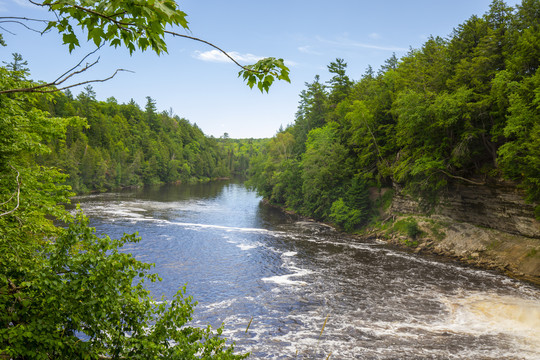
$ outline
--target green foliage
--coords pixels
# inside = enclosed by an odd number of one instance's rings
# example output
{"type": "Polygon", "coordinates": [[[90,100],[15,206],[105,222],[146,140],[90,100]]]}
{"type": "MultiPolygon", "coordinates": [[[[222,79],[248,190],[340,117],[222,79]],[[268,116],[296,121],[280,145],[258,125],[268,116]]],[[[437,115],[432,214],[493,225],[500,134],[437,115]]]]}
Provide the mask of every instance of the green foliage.
{"type": "Polygon", "coordinates": [[[57,20],[49,22],[46,29],[56,28],[62,36],[64,44],[68,45],[70,51],[80,45],[79,38],[80,34],[76,29],[81,29],[87,33],[87,38],[99,46],[103,43],[107,43],[112,46],[124,46],[132,53],[138,48],[144,51],[149,48],[158,54],[167,52],[167,45],[164,39],[166,26],[180,26],[184,29],[188,29],[187,15],[178,9],[175,1],[169,0],[159,0],[147,1],[139,0],[123,1],[119,0],[107,1],[79,1],[57,0],[44,0],[41,5],[47,7],[49,11],[55,12],[57,20]]]}
{"type": "Polygon", "coordinates": [[[288,208],[295,209],[299,207],[303,196],[301,176],[301,165],[297,160],[292,159],[279,163],[279,168],[275,171],[271,180],[273,186],[272,188],[272,192],[269,198],[273,203],[283,204],[288,208]]]}
{"type": "Polygon", "coordinates": [[[320,219],[325,219],[329,214],[332,203],[339,198],[341,184],[343,183],[345,176],[342,165],[345,159],[346,153],[345,147],[337,141],[336,123],[331,123],[321,128],[315,129],[308,134],[308,140],[306,143],[306,151],[303,155],[302,160],[302,178],[303,210],[308,214],[320,219]]]}
{"type": "Polygon", "coordinates": [[[237,76],[241,76],[251,89],[256,84],[261,92],[268,91],[270,87],[276,79],[279,80],[283,80],[290,83],[289,72],[290,71],[287,66],[285,66],[283,59],[278,59],[270,57],[259,60],[255,64],[244,66],[237,76]]]}
{"type": "Polygon", "coordinates": [[[330,212],[329,218],[333,220],[333,222],[346,231],[350,232],[354,230],[362,221],[362,215],[360,210],[352,208],[346,205],[342,198],[337,199],[339,200],[334,201],[331,207],[330,212]]]}
{"type": "Polygon", "coordinates": [[[101,191],[122,187],[177,182],[192,182],[208,179],[229,177],[233,175],[245,175],[248,171],[250,159],[260,151],[260,144],[258,140],[217,139],[205,136],[197,126],[184,119],[166,112],[159,112],[154,99],[148,96],[144,111],[134,102],[119,105],[113,97],[104,102],[95,100],[96,95],[91,87],[87,87],[75,98],[70,98],[64,94],[57,94],[53,101],[44,102],[44,108],[50,109],[58,115],[65,116],[79,115],[85,118],[73,117],[68,127],[65,141],[54,138],[44,142],[50,152],[39,157],[39,163],[63,169],[69,176],[67,182],[76,192],[101,191]]]}
{"type": "Polygon", "coordinates": [[[334,61],[328,65],[328,71],[333,75],[329,82],[328,82],[331,88],[331,91],[329,97],[329,101],[331,106],[335,106],[341,101],[346,98],[352,87],[352,82],[346,74],[347,63],[342,59],[338,58],[334,61]]]}
{"type": "MultiPolygon", "coordinates": [[[[0,356],[16,359],[91,359],[114,358],[147,359],[163,358],[180,359],[242,359],[247,355],[235,355],[232,348],[221,335],[222,329],[190,327],[194,303],[181,289],[173,299],[158,304],[144,286],[144,281],[158,281],[158,276],[149,272],[151,265],[139,262],[121,249],[124,243],[138,241],[136,235],[126,235],[118,240],[97,236],[81,212],[74,218],[63,208],[73,194],[70,186],[64,184],[67,177],[60,168],[72,175],[70,182],[78,189],[101,189],[134,181],[174,181],[184,172],[191,176],[216,175],[216,163],[225,160],[215,139],[206,138],[200,130],[186,120],[155,113],[151,100],[144,113],[134,103],[119,106],[112,98],[105,103],[97,101],[90,86],[76,98],[62,94],[42,96],[30,93],[0,94],[0,242],[0,356]]],[[[35,84],[25,78],[27,74],[22,59],[15,57],[15,62],[0,68],[0,89],[29,87],[35,84]]]]}
{"type": "MultiPolygon", "coordinates": [[[[270,57],[262,59],[251,65],[242,65],[232,58],[228,53],[211,42],[175,31],[178,27],[184,32],[189,30],[187,14],[179,9],[177,2],[173,0],[100,0],[93,1],[81,0],[41,0],[30,3],[44,8],[50,12],[52,20],[37,20],[24,17],[5,17],[7,22],[19,23],[30,29],[24,22],[42,21],[47,24],[41,34],[55,28],[61,36],[63,44],[68,46],[70,52],[80,45],[82,36],[86,36],[87,41],[91,41],[98,47],[106,45],[117,47],[125,47],[132,54],[138,49],[142,51],[150,50],[159,55],[167,53],[169,44],[164,40],[166,35],[197,41],[212,47],[228,58],[242,69],[239,73],[251,89],[256,83],[261,92],[267,92],[275,80],[283,80],[290,83],[289,70],[283,60],[270,57]]],[[[0,34],[0,46],[5,46],[2,34],[0,34]]],[[[24,91],[24,88],[13,88],[8,91],[24,91]]],[[[65,80],[78,73],[71,73],[65,80]]],[[[46,91],[56,91],[51,88],[46,91]]]]}
{"type": "Polygon", "coordinates": [[[508,100],[509,105],[508,110],[507,123],[504,129],[504,134],[508,141],[500,147],[498,153],[504,174],[510,178],[519,181],[527,191],[529,200],[534,201],[540,200],[540,123],[537,119],[540,119],[540,70],[536,70],[535,75],[520,83],[515,84],[508,100]]]}
{"type": "Polygon", "coordinates": [[[200,353],[206,358],[241,359],[246,357],[233,354],[233,346],[225,346],[225,340],[220,337],[222,329],[198,328],[187,326],[192,316],[194,303],[190,297],[184,297],[185,289],[181,290],[166,304],[155,301],[144,286],[144,280],[158,281],[157,275],[149,273],[151,266],[138,261],[130,254],[119,251],[124,244],[138,241],[135,235],[126,235],[118,240],[96,236],[93,229],[88,226],[88,220],[79,212],[75,219],[70,220],[67,229],[58,236],[36,247],[32,256],[33,266],[15,266],[14,257],[4,255],[0,275],[0,306],[3,310],[0,316],[0,352],[10,357],[39,359],[62,358],[97,359],[107,355],[116,358],[144,359],[167,358],[198,359],[200,353]]]}
{"type": "Polygon", "coordinates": [[[380,202],[379,205],[381,209],[385,211],[391,206],[394,194],[395,194],[395,191],[393,189],[389,189],[384,192],[380,198],[380,202]]]}
{"type": "Polygon", "coordinates": [[[393,225],[393,230],[404,234],[410,239],[414,241],[407,241],[407,246],[412,246],[416,245],[414,240],[423,233],[419,227],[417,222],[414,218],[410,217],[409,218],[403,219],[396,221],[393,225]]]}
{"type": "MultiPolygon", "coordinates": [[[[64,184],[67,179],[77,191],[109,189],[113,187],[228,175],[235,164],[235,155],[222,156],[222,149],[241,149],[244,143],[219,145],[216,140],[207,138],[197,126],[166,113],[158,114],[154,101],[149,96],[144,113],[134,102],[119,106],[114,98],[98,103],[94,90],[88,86],[75,100],[70,92],[42,96],[18,90],[38,87],[37,83],[27,80],[28,70],[20,54],[14,54],[12,62],[0,68],[0,167],[0,357],[19,359],[157,359],[242,359],[248,355],[235,355],[222,336],[222,329],[190,327],[195,302],[180,289],[173,299],[158,304],[144,286],[144,281],[157,281],[159,276],[148,273],[152,265],[141,263],[120,249],[125,243],[138,241],[135,235],[126,235],[118,240],[97,236],[82,213],[73,218],[63,207],[72,195],[71,186],[64,184]]],[[[125,46],[130,52],[150,49],[159,54],[168,51],[164,38],[167,26],[179,26],[187,30],[186,16],[172,0],[90,1],[44,0],[39,4],[54,13],[54,20],[49,22],[45,30],[56,28],[71,52],[79,45],[80,29],[97,45],[125,46]]],[[[288,81],[288,69],[282,61],[269,58],[245,69],[249,86],[254,86],[250,73],[258,74],[259,88],[267,91],[275,78],[288,81]]],[[[249,158],[243,157],[239,171],[245,171],[249,158]]],[[[249,157],[257,153],[250,142],[249,157]]],[[[0,33],[0,46],[5,44],[0,33]]],[[[18,22],[32,19],[16,18],[18,22]]]]}
{"type": "MultiPolygon", "coordinates": [[[[284,131],[294,137],[292,155],[302,166],[283,175],[283,164],[289,161],[272,151],[262,152],[252,170],[255,183],[261,194],[280,204],[287,204],[305,215],[322,220],[331,220],[343,226],[358,209],[363,215],[365,200],[352,204],[347,195],[355,179],[369,182],[370,186],[393,187],[418,199],[427,211],[434,206],[450,185],[458,183],[483,184],[491,180],[511,179],[526,191],[528,202],[540,203],[540,60],[540,26],[538,22],[540,7],[537,0],[525,0],[513,10],[502,1],[494,0],[485,15],[472,17],[457,27],[449,38],[430,37],[420,49],[413,49],[401,59],[393,55],[375,76],[371,66],[360,80],[353,83],[346,74],[346,62],[341,59],[331,62],[328,68],[331,80],[322,85],[319,76],[302,91],[295,122],[284,131]],[[287,184],[301,185],[301,191],[285,191],[287,184]]],[[[535,212],[540,220],[540,205],[535,212]]],[[[367,188],[358,192],[367,194],[367,188]]]]}
{"type": "Polygon", "coordinates": [[[221,172],[218,167],[218,173],[229,173],[234,176],[247,177],[250,170],[250,161],[261,152],[261,149],[267,141],[266,139],[233,139],[226,137],[224,137],[217,140],[221,155],[223,160],[219,166],[221,166],[225,169],[221,172]]]}
{"type": "Polygon", "coordinates": [[[295,145],[294,152],[297,156],[305,151],[305,143],[309,132],[314,129],[321,127],[325,124],[328,106],[327,103],[328,94],[326,93],[324,84],[321,84],[319,76],[317,75],[312,83],[306,83],[307,90],[303,90],[300,96],[300,100],[298,109],[296,116],[295,126],[289,129],[289,132],[295,137],[295,145]]]}

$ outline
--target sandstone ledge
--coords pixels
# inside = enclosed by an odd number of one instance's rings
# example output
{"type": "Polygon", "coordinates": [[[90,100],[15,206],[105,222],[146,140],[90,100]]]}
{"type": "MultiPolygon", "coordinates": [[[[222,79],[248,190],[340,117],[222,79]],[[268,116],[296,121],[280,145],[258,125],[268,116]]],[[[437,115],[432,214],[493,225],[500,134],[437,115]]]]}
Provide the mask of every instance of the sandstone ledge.
{"type": "Polygon", "coordinates": [[[376,231],[376,235],[390,243],[401,246],[417,253],[428,253],[456,259],[460,261],[480,268],[500,271],[511,277],[540,285],[540,239],[523,236],[478,226],[468,223],[458,221],[442,215],[425,216],[417,215],[402,215],[394,217],[394,222],[403,219],[414,219],[422,231],[421,235],[413,241],[404,235],[386,230],[376,231]]]}

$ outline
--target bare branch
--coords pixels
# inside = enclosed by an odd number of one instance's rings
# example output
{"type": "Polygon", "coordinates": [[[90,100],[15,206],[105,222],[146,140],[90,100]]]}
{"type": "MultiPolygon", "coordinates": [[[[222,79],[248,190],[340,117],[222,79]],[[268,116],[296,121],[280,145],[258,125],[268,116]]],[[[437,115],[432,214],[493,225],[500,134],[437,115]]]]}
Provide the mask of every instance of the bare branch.
{"type": "Polygon", "coordinates": [[[119,72],[128,72],[133,73],[135,72],[130,70],[124,69],[117,69],[112,75],[106,78],[102,79],[90,80],[67,86],[56,89],[54,89],[43,91],[37,91],[35,92],[42,93],[50,93],[58,91],[60,91],[74,87],[81,86],[86,84],[104,82],[108,81],[115,77],[119,72]]]}
{"type": "MultiPolygon", "coordinates": [[[[19,178],[20,174],[14,167],[10,165],[10,166],[13,170],[17,172],[16,180],[17,186],[17,193],[16,191],[17,199],[17,204],[15,208],[9,211],[2,214],[0,214],[0,217],[3,216],[10,214],[17,210],[20,204],[20,191],[21,183],[19,182],[19,178]]],[[[8,201],[9,202],[15,196],[15,192],[8,201]]],[[[7,203],[3,203],[2,205],[6,204],[7,203]]]]}
{"type": "Polygon", "coordinates": [[[225,51],[217,46],[205,40],[195,37],[166,30],[164,32],[173,36],[177,37],[181,37],[196,41],[201,42],[210,46],[221,52],[235,64],[239,67],[246,71],[262,73],[261,71],[255,71],[247,68],[239,63],[225,51]]]}
{"type": "Polygon", "coordinates": [[[0,29],[2,29],[2,30],[7,32],[11,34],[12,35],[16,35],[16,34],[1,26],[0,25],[0,29]]]}
{"type": "Polygon", "coordinates": [[[23,17],[18,17],[11,16],[7,17],[0,17],[0,21],[0,22],[4,22],[2,20],[21,20],[39,22],[46,23],[50,22],[48,20],[38,19],[23,17]]]}
{"type": "Polygon", "coordinates": [[[16,93],[20,92],[31,93],[51,93],[87,84],[94,83],[105,82],[113,78],[120,72],[129,72],[133,73],[133,71],[125,69],[118,69],[110,76],[106,78],[102,79],[97,79],[81,82],[67,86],[63,87],[43,90],[42,89],[56,86],[62,83],[72,76],[87,70],[91,66],[95,65],[95,62],[87,67],[73,74],[72,74],[61,82],[57,83],[50,83],[39,85],[34,87],[26,88],[12,89],[4,90],[0,91],[0,94],[7,93],[16,93]]]}
{"type": "Polygon", "coordinates": [[[81,74],[94,66],[99,62],[99,58],[92,63],[87,63],[82,69],[75,71],[87,58],[98,51],[102,47],[98,47],[97,49],[91,52],[82,58],[79,63],[61,75],[55,80],[51,82],[38,85],[26,88],[18,88],[14,89],[0,90],[0,94],[15,93],[25,92],[26,93],[50,93],[59,91],[91,83],[102,82],[108,81],[116,76],[118,72],[124,71],[125,72],[134,72],[126,69],[118,69],[110,76],[104,79],[97,79],[81,82],[67,86],[58,87],[74,76],[81,74]]]}
{"type": "MultiPolygon", "coordinates": [[[[70,69],[53,81],[48,83],[37,85],[32,87],[15,89],[0,90],[0,94],[24,92],[29,93],[50,93],[86,84],[98,82],[105,82],[115,77],[118,72],[130,70],[118,69],[110,76],[105,79],[91,80],[63,87],[58,88],[69,79],[87,70],[96,64],[98,60],[78,71],[75,71],[88,57],[98,51],[102,46],[100,47],[88,54],[75,66],[70,69]]],[[[119,21],[117,17],[126,13],[122,12],[112,15],[107,15],[83,6],[73,4],[71,7],[106,20],[117,26],[119,29],[133,33],[136,33],[144,30],[128,22],[119,21]]],[[[167,34],[171,35],[175,37],[180,37],[203,43],[217,50],[223,54],[236,65],[246,72],[258,74],[267,74],[269,71],[251,69],[241,64],[225,51],[219,47],[208,41],[196,37],[167,30],[162,30],[167,34]]],[[[50,23],[46,20],[35,19],[20,17],[0,17],[0,23],[3,22],[16,22],[26,27],[32,31],[41,32],[30,28],[19,20],[41,22],[50,23]]],[[[51,8],[50,4],[45,4],[29,0],[34,5],[51,8]]]]}
{"type": "Polygon", "coordinates": [[[0,21],[0,23],[15,23],[20,25],[31,31],[36,32],[41,34],[43,32],[32,28],[20,21],[14,20],[2,20],[4,21],[0,21]]]}
{"type": "Polygon", "coordinates": [[[84,68],[81,69],[70,74],[69,73],[79,66],[80,65],[78,65],[71,70],[70,70],[53,82],[54,85],[60,85],[66,81],[70,78],[74,76],[82,73],[86,71],[97,64],[99,61],[99,57],[97,60],[92,63],[87,63],[84,68]],[[65,75],[68,74],[70,75],[65,75]]]}
{"type": "Polygon", "coordinates": [[[37,6],[45,7],[46,6],[45,4],[36,2],[32,0],[28,0],[29,2],[37,6]]]}
{"type": "Polygon", "coordinates": [[[441,172],[447,176],[451,178],[457,179],[460,180],[476,185],[485,185],[485,182],[476,182],[472,180],[467,179],[462,177],[453,175],[443,170],[439,170],[439,172],[441,172]]]}

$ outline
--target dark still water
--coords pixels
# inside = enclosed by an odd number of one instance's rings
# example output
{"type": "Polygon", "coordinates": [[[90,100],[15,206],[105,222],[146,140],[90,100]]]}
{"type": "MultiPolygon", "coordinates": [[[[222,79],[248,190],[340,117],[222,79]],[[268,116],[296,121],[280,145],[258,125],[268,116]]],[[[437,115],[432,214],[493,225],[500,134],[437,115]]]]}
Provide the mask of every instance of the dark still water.
{"type": "Polygon", "coordinates": [[[141,260],[154,263],[163,280],[151,289],[158,298],[163,294],[169,298],[187,282],[188,293],[198,302],[194,322],[197,326],[225,324],[225,335],[236,342],[238,350],[252,352],[253,359],[326,359],[330,354],[330,359],[540,359],[540,289],[493,273],[477,270],[431,258],[418,256],[395,250],[377,242],[363,242],[333,233],[310,233],[274,209],[264,206],[255,193],[236,183],[221,182],[212,184],[172,186],[87,196],[76,198],[99,231],[117,237],[138,231],[143,241],[125,248],[141,260]],[[253,321],[246,334],[246,328],[252,316],[253,321]]]}

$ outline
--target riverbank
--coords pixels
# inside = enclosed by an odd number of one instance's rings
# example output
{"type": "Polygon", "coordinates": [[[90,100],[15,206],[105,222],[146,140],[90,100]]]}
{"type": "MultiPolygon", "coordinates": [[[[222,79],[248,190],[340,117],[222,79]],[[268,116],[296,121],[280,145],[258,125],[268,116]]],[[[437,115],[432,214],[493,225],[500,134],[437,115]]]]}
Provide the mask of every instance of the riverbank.
{"type": "MultiPolygon", "coordinates": [[[[429,215],[421,214],[412,200],[393,195],[392,203],[387,205],[387,210],[381,209],[379,218],[384,220],[375,221],[353,235],[370,238],[374,238],[418,254],[432,254],[455,260],[482,269],[498,271],[510,277],[529,282],[540,287],[540,239],[536,237],[500,230],[506,221],[497,218],[491,213],[493,224],[499,229],[457,220],[449,216],[439,214],[429,215]]],[[[312,230],[315,224],[319,224],[322,232],[328,230],[329,225],[302,216],[294,212],[263,200],[266,205],[275,207],[279,209],[293,220],[313,225],[306,227],[312,230]]],[[[529,232],[537,226],[532,219],[520,216],[521,223],[533,224],[535,226],[519,226],[529,232]]],[[[447,205],[440,213],[452,214],[447,205]]],[[[512,217],[512,224],[517,223],[516,217],[512,217]]],[[[470,219],[474,219],[475,214],[471,214],[470,219]]],[[[504,204],[508,210],[508,204],[504,204]]],[[[508,195],[503,198],[508,199],[508,195]]]]}
{"type": "Polygon", "coordinates": [[[511,277],[526,281],[540,286],[540,240],[474,225],[469,223],[460,222],[441,215],[424,216],[418,215],[397,215],[387,220],[387,223],[381,223],[365,231],[370,236],[418,254],[433,254],[456,260],[479,268],[499,271],[511,277]],[[407,234],[407,230],[412,228],[415,235],[407,234]],[[402,224],[415,224],[408,227],[402,224]]]}
{"type": "MultiPolygon", "coordinates": [[[[500,181],[485,185],[462,184],[458,183],[451,185],[441,197],[439,204],[431,210],[432,214],[428,216],[416,201],[394,189],[391,204],[385,209],[380,209],[381,218],[392,220],[392,225],[381,223],[378,230],[375,226],[374,232],[391,243],[405,246],[418,253],[425,252],[456,259],[462,262],[486,269],[495,269],[509,276],[540,285],[540,223],[535,217],[535,204],[528,203],[524,200],[525,194],[514,184],[510,182],[500,181]]],[[[377,195],[382,197],[383,190],[377,195]]]]}
{"type": "Polygon", "coordinates": [[[95,190],[80,191],[76,193],[76,196],[105,193],[110,192],[139,189],[147,187],[169,185],[179,185],[186,184],[188,185],[201,184],[220,181],[229,181],[235,178],[242,178],[240,177],[222,177],[210,178],[206,177],[202,178],[196,178],[192,177],[184,182],[182,180],[178,180],[171,182],[166,183],[162,182],[150,184],[138,184],[134,185],[122,186],[111,188],[99,190],[93,189],[95,190]]]}

